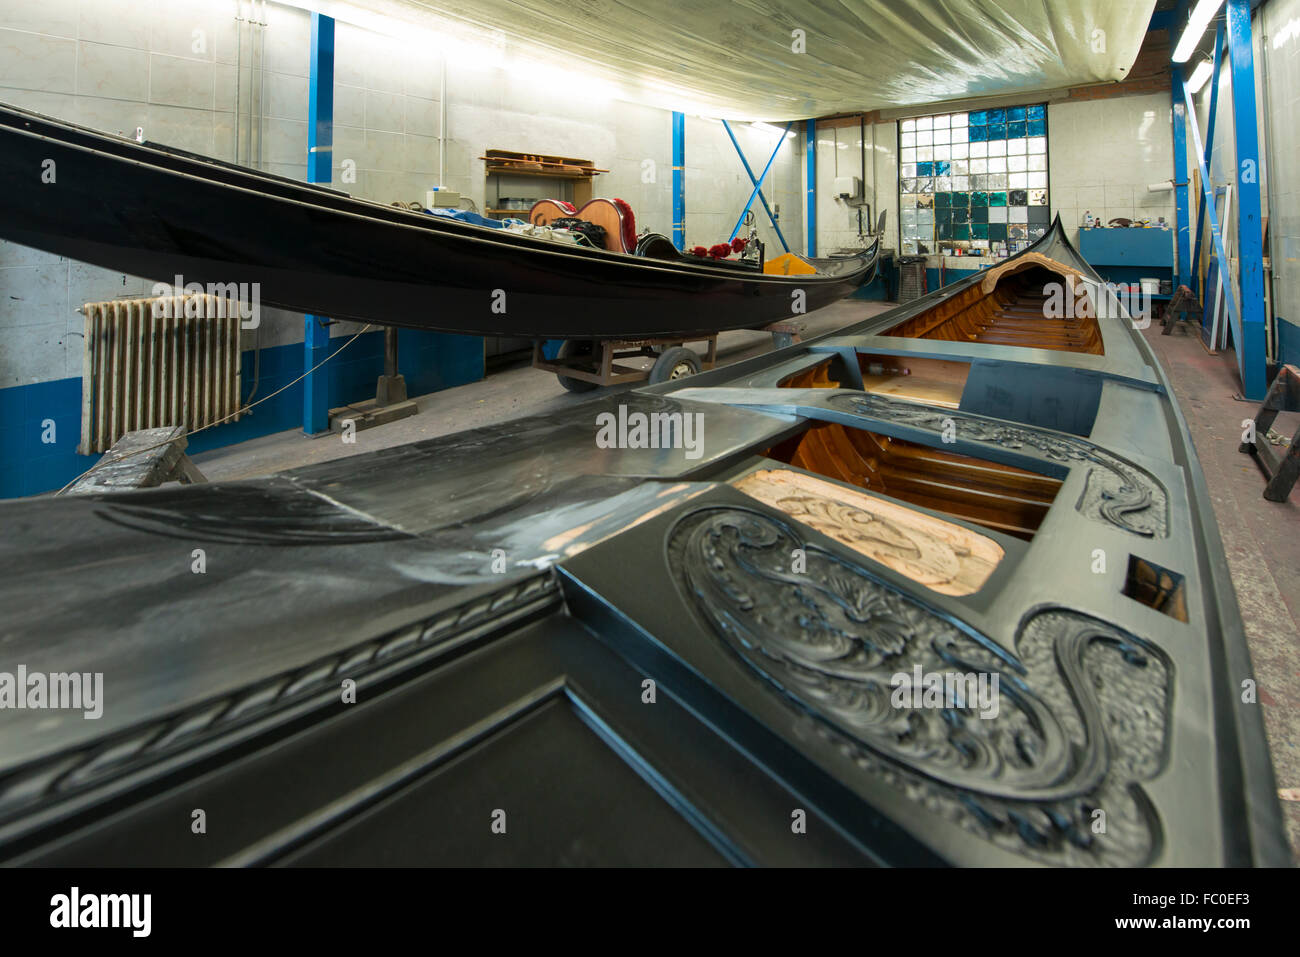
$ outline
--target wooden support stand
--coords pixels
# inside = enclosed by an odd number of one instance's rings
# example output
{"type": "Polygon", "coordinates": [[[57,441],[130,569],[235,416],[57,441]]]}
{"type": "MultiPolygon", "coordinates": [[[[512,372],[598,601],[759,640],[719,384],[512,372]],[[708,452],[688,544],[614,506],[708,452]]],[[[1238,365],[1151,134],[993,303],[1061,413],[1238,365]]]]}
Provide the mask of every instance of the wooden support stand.
{"type": "MultiPolygon", "coordinates": [[[[716,366],[717,334],[707,336],[680,338],[656,338],[633,340],[602,340],[592,343],[590,350],[578,355],[561,356],[554,360],[546,360],[542,353],[542,341],[534,341],[533,367],[545,371],[553,372],[563,381],[586,383],[592,388],[648,380],[657,381],[656,372],[674,349],[683,348],[686,342],[705,341],[708,345],[705,357],[693,371],[710,370],[716,366]],[[653,357],[657,361],[649,368],[639,368],[619,363],[619,361],[635,357],[653,357]]],[[[672,370],[665,367],[665,378],[673,377],[672,370]]],[[[574,391],[584,391],[566,383],[566,387],[574,391]]]]}
{"type": "Polygon", "coordinates": [[[1204,310],[1190,288],[1184,285],[1180,285],[1164,312],[1162,319],[1163,330],[1161,335],[1170,335],[1177,321],[1183,321],[1198,325],[1200,317],[1204,310]]]}
{"type": "Polygon", "coordinates": [[[1287,500],[1300,474],[1300,428],[1296,431],[1284,453],[1278,454],[1266,437],[1279,411],[1300,412],[1300,369],[1293,365],[1283,365],[1277,374],[1254,421],[1255,442],[1240,444],[1239,451],[1253,456],[1267,480],[1263,495],[1267,501],[1282,502],[1287,500]]]}
{"type": "Polygon", "coordinates": [[[404,378],[398,371],[398,331],[392,327],[385,327],[385,371],[377,381],[376,398],[332,409],[329,414],[330,433],[342,433],[350,421],[353,431],[359,431],[401,419],[417,413],[418,407],[414,400],[408,399],[404,378]]]}
{"type": "MultiPolygon", "coordinates": [[[[556,359],[547,361],[542,352],[542,340],[534,340],[532,366],[540,370],[555,373],[570,391],[579,392],[611,385],[647,381],[656,383],[716,368],[718,333],[705,336],[627,340],[569,341],[556,359]],[[706,356],[701,361],[694,353],[684,349],[685,342],[707,342],[706,356]],[[619,360],[652,357],[656,360],[648,369],[619,364],[619,360]]],[[[772,334],[774,348],[779,349],[800,342],[804,326],[802,322],[792,319],[772,323],[758,329],[772,334]]]]}
{"type": "Polygon", "coordinates": [[[107,451],[97,464],[61,494],[73,495],[109,491],[155,487],[169,481],[177,481],[185,484],[206,482],[205,478],[184,451],[187,444],[185,428],[180,426],[131,431],[125,434],[107,451]]]}

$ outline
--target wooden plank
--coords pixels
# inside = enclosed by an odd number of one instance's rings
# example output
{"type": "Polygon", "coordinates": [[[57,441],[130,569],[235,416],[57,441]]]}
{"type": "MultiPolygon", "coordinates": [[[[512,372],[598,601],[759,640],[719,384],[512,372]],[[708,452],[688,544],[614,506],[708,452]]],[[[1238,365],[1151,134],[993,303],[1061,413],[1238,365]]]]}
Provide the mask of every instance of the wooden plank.
{"type": "Polygon", "coordinates": [[[197,470],[190,471],[181,467],[187,442],[184,425],[131,431],[122,436],[94,466],[63,493],[71,495],[113,490],[154,487],[172,478],[179,472],[181,476],[198,475],[197,470]]]}

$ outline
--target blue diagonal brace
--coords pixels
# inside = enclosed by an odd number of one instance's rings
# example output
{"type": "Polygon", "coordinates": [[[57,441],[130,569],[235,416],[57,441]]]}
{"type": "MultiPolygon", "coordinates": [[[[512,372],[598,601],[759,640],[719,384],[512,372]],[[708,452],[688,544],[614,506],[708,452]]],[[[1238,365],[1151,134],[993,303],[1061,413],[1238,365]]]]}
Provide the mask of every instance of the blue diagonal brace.
{"type": "MultiPolygon", "coordinates": [[[[1220,20],[1217,27],[1214,44],[1213,65],[1207,127],[1207,137],[1204,153],[1203,172],[1212,169],[1212,150],[1217,111],[1220,69],[1224,35],[1224,22],[1220,20]]],[[[1208,291],[1200,289],[1199,267],[1204,235],[1203,226],[1207,193],[1203,190],[1207,183],[1202,183],[1203,189],[1198,205],[1196,222],[1197,230],[1195,249],[1192,259],[1192,287],[1203,304],[1206,300],[1208,291]]],[[[1213,197],[1209,205],[1213,206],[1213,197]]]]}
{"type": "MultiPolygon", "coordinates": [[[[729,238],[729,241],[734,239],[738,233],[746,215],[749,211],[755,198],[761,194],[761,187],[785,140],[793,121],[791,121],[786,124],[760,177],[754,179],[751,171],[750,176],[754,184],[753,189],[745,205],[729,238]]],[[[776,230],[784,248],[788,252],[789,248],[780,232],[779,227],[776,230]]],[[[765,200],[763,205],[767,206],[765,200]]],[[[748,165],[746,162],[746,167],[748,170],[748,165]]],[[[775,219],[773,223],[775,228],[775,219]]]]}
{"type": "Polygon", "coordinates": [[[1213,199],[1213,187],[1209,180],[1207,165],[1203,157],[1202,142],[1190,94],[1184,86],[1184,94],[1187,119],[1202,180],[1202,198],[1205,203],[1205,212],[1209,219],[1211,236],[1219,262],[1219,267],[1235,340],[1240,371],[1243,361],[1244,352],[1241,333],[1241,313],[1229,270],[1229,260],[1226,253],[1213,199]]]}
{"type": "MultiPolygon", "coordinates": [[[[728,122],[724,119],[722,123],[752,183],[757,187],[758,183],[728,122]]],[[[757,194],[770,221],[786,252],[790,251],[777,222],[761,190],[759,188],[757,194]]],[[[730,238],[734,240],[739,228],[739,223],[730,238]]],[[[746,212],[754,199],[751,194],[750,203],[746,205],[746,212]]],[[[777,145],[778,151],[785,137],[777,145]]],[[[741,219],[742,223],[745,215],[742,211],[741,219]]],[[[789,130],[789,123],[785,129],[789,130]]]]}

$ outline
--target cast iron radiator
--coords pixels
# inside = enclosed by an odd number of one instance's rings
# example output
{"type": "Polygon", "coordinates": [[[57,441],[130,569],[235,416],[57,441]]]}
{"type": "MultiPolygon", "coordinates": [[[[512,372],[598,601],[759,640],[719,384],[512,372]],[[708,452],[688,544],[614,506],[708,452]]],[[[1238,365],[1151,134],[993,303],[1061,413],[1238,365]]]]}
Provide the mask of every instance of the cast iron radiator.
{"type": "Polygon", "coordinates": [[[124,433],[141,429],[180,425],[191,431],[229,417],[236,420],[240,402],[240,314],[237,304],[212,295],[188,295],[85,303],[85,344],[83,360],[80,455],[107,451],[124,433]]]}

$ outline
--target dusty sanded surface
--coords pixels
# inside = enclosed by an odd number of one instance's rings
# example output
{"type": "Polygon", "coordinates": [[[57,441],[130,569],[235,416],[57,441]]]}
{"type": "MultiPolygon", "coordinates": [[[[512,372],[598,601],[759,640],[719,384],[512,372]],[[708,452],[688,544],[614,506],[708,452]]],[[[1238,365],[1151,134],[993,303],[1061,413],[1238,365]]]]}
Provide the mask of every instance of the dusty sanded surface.
{"type": "Polygon", "coordinates": [[[733,483],[739,490],[842,543],[860,553],[941,594],[968,595],[980,589],[1006,554],[999,544],[987,536],[871,494],[850,489],[788,469],[766,469],[751,473],[733,483]]]}

